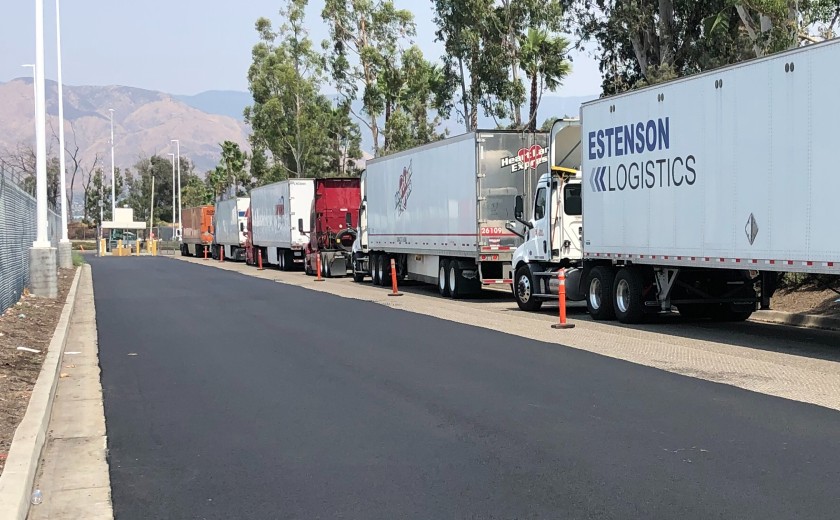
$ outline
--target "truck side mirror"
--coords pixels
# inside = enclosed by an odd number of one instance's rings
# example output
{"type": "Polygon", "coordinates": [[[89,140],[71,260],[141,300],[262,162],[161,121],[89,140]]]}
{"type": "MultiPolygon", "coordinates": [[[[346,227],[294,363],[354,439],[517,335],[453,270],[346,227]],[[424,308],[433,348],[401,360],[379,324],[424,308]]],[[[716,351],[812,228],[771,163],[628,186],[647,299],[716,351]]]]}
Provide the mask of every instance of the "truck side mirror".
{"type": "Polygon", "coordinates": [[[303,220],[304,219],[300,218],[298,220],[298,231],[303,234],[306,234],[306,231],[304,231],[303,220]]]}
{"type": "Polygon", "coordinates": [[[517,195],[515,199],[515,205],[514,216],[517,221],[521,223],[529,229],[533,229],[533,225],[529,222],[523,219],[524,211],[524,203],[522,195],[517,195]]]}
{"type": "Polygon", "coordinates": [[[352,227],[352,215],[350,212],[346,212],[346,226],[348,229],[352,227]]]}
{"type": "Polygon", "coordinates": [[[242,222],[240,222],[240,232],[245,232],[245,224],[242,222]]]}

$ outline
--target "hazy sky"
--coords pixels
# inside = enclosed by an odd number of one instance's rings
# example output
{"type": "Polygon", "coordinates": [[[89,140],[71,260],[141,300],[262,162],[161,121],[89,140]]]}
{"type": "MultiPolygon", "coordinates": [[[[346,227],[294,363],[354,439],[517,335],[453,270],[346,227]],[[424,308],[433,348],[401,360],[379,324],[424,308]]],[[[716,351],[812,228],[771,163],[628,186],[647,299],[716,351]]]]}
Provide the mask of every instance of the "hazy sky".
{"type": "MultiPolygon", "coordinates": [[[[63,0],[62,5],[62,34],[65,83],[73,85],[122,85],[159,90],[175,94],[193,94],[207,90],[248,90],[246,77],[252,47],[256,41],[254,23],[259,16],[267,16],[279,24],[279,0],[245,0],[238,2],[224,0],[146,0],[135,2],[120,0],[63,0]]],[[[4,0],[0,12],[0,82],[31,74],[30,70],[20,66],[34,61],[34,2],[30,0],[4,0]]],[[[417,42],[429,59],[440,57],[443,48],[434,41],[431,0],[394,0],[398,6],[414,11],[418,30],[417,42]]],[[[601,80],[595,61],[584,55],[574,54],[574,71],[558,94],[563,95],[591,95],[599,92],[601,80]]],[[[45,0],[46,72],[48,78],[55,79],[55,0],[45,0]]],[[[308,12],[308,27],[312,38],[318,43],[328,35],[320,15],[324,0],[311,0],[308,12]]]]}

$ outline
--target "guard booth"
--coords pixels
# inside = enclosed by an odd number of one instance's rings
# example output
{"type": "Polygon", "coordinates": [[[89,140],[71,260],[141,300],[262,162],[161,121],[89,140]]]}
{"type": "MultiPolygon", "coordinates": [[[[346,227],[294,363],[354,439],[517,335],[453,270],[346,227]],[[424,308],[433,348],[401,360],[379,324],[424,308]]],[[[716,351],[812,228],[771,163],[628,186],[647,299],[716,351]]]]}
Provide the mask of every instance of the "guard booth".
{"type": "Polygon", "coordinates": [[[155,250],[153,242],[145,241],[140,238],[141,232],[146,230],[147,223],[135,221],[133,215],[133,208],[115,208],[115,220],[102,222],[102,235],[99,248],[100,255],[127,256],[132,255],[139,255],[144,248],[146,253],[154,254],[155,250]]]}

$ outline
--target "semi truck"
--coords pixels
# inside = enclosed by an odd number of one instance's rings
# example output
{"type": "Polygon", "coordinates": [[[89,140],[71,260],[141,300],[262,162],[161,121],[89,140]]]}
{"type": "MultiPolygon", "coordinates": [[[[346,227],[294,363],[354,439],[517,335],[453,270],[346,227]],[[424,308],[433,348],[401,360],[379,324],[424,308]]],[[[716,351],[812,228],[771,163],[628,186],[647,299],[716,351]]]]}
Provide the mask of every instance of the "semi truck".
{"type": "Polygon", "coordinates": [[[213,243],[213,220],[215,209],[213,205],[204,205],[199,207],[183,208],[182,213],[183,222],[182,225],[182,239],[180,248],[182,256],[203,256],[206,249],[209,253],[213,243]]]}
{"type": "Polygon", "coordinates": [[[583,104],[578,126],[562,120],[551,130],[551,172],[542,176],[533,197],[534,218],[524,218],[524,199],[516,200],[515,211],[526,241],[514,254],[516,273],[513,291],[520,309],[536,311],[544,301],[557,299],[560,269],[564,269],[567,300],[585,300],[588,312],[594,319],[638,323],[651,314],[673,310],[689,317],[732,321],[747,319],[758,305],[768,308],[780,272],[840,274],[840,241],[837,234],[837,196],[840,186],[834,150],[840,106],[836,101],[835,69],[840,60],[840,40],[833,40],[583,104]],[[577,133],[580,168],[566,169],[562,163],[577,133]]]}
{"type": "Polygon", "coordinates": [[[440,295],[456,298],[477,292],[484,286],[512,284],[512,255],[523,239],[509,229],[507,223],[513,220],[514,198],[530,193],[540,175],[548,171],[546,147],[548,138],[546,133],[524,133],[509,131],[476,131],[370,161],[363,176],[363,196],[360,211],[358,240],[354,246],[353,279],[360,282],[368,275],[376,285],[390,285],[390,261],[394,258],[398,277],[437,285],[440,295]]]}
{"type": "Polygon", "coordinates": [[[238,197],[216,201],[213,225],[214,229],[213,248],[213,258],[218,259],[222,253],[225,259],[244,261],[246,253],[245,249],[246,237],[247,213],[250,203],[250,197],[238,197]]]}
{"type": "MultiPolygon", "coordinates": [[[[310,205],[309,218],[309,225],[303,233],[308,237],[308,243],[305,247],[304,269],[307,275],[316,275],[320,257],[321,277],[345,277],[351,266],[352,247],[356,237],[357,214],[360,203],[360,178],[328,178],[314,180],[314,197],[310,205]]],[[[305,225],[303,218],[298,218],[298,229],[303,231],[305,225]]]]}
{"type": "Polygon", "coordinates": [[[255,266],[259,261],[258,253],[262,253],[263,262],[276,266],[285,271],[303,267],[304,259],[304,251],[309,239],[298,227],[298,217],[309,214],[314,198],[314,179],[296,179],[283,181],[252,189],[250,193],[250,206],[247,217],[246,262],[255,266]]]}

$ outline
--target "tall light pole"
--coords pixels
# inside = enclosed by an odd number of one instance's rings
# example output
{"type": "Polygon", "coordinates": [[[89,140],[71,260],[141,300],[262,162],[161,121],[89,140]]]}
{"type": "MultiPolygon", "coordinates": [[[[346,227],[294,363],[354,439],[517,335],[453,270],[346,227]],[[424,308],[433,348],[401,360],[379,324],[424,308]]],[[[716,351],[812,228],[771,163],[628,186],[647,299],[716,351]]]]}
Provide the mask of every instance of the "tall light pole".
{"type": "Polygon", "coordinates": [[[110,115],[110,121],[111,135],[110,139],[111,151],[111,177],[112,199],[112,222],[115,218],[115,186],[114,143],[114,134],[113,123],[114,109],[109,109],[110,115]]]}
{"type": "Polygon", "coordinates": [[[35,49],[36,135],[36,238],[30,251],[30,283],[33,294],[53,299],[58,295],[56,260],[56,250],[51,245],[48,234],[46,139],[44,48],[44,0],[35,0],[35,49]]]}
{"type": "Polygon", "coordinates": [[[180,143],[177,139],[175,140],[171,140],[171,142],[176,144],[177,179],[178,201],[178,226],[179,234],[182,234],[182,211],[181,188],[181,180],[180,157],[180,143]]]}
{"type": "Polygon", "coordinates": [[[175,240],[175,222],[176,208],[175,203],[176,199],[175,192],[175,178],[176,170],[175,153],[167,153],[172,159],[172,216],[172,231],[173,235],[172,240],[175,240]]]}
{"type": "Polygon", "coordinates": [[[56,16],[57,72],[59,130],[59,138],[60,154],[59,158],[60,166],[61,221],[61,239],[58,246],[58,263],[60,268],[72,268],[72,250],[68,235],[68,202],[66,190],[66,167],[65,156],[66,152],[65,143],[63,94],[62,67],[61,40],[60,15],[60,0],[55,0],[56,16]]]}

